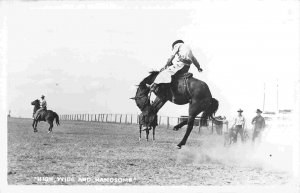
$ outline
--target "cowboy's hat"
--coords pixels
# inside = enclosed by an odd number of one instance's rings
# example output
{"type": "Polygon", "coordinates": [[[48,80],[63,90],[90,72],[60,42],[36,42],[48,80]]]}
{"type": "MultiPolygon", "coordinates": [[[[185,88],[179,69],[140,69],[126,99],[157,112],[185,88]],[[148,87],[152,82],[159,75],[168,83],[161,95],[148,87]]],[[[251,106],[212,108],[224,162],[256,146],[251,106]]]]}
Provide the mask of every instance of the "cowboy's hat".
{"type": "Polygon", "coordinates": [[[41,98],[44,98],[46,96],[42,95],[41,98]]]}
{"type": "Polygon", "coordinates": [[[242,111],[244,110],[240,109],[236,112],[244,112],[242,111]]]}
{"type": "Polygon", "coordinates": [[[262,113],[262,112],[259,108],[258,110],[257,108],[256,113],[262,113]]]}

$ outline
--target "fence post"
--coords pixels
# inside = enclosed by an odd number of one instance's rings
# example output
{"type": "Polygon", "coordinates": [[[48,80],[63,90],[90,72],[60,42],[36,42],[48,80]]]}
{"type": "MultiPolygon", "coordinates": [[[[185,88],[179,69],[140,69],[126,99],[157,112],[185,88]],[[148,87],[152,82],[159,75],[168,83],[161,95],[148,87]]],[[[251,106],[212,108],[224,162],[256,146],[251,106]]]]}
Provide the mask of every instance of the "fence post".
{"type": "Polygon", "coordinates": [[[108,114],[106,114],[106,123],[108,119],[108,114]]]}
{"type": "Polygon", "coordinates": [[[161,125],[161,116],[159,116],[159,125],[161,125]]]}
{"type": "Polygon", "coordinates": [[[169,129],[169,117],[167,117],[167,129],[169,129]]]}
{"type": "Polygon", "coordinates": [[[117,121],[117,114],[115,114],[115,124],[117,121]]]}
{"type": "Polygon", "coordinates": [[[198,131],[200,135],[201,131],[201,118],[199,118],[199,131],[198,131]]]}
{"type": "Polygon", "coordinates": [[[131,113],[131,125],[132,123],[132,117],[133,115],[131,113]]]}
{"type": "Polygon", "coordinates": [[[125,120],[125,124],[127,124],[127,115],[126,113],[125,120]]]}

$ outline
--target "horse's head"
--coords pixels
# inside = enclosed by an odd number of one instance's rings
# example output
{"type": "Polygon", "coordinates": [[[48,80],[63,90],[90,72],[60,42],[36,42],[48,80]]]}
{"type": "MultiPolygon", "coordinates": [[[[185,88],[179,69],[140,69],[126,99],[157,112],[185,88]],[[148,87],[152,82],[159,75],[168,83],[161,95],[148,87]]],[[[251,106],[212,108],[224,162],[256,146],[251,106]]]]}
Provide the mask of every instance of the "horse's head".
{"type": "Polygon", "coordinates": [[[158,71],[151,71],[149,75],[140,82],[137,89],[135,97],[130,98],[134,100],[135,100],[136,103],[139,109],[142,111],[143,115],[145,115],[146,119],[144,120],[146,126],[151,124],[153,121],[155,117],[156,116],[152,116],[153,112],[152,113],[152,108],[150,103],[150,99],[148,95],[150,91],[150,88],[146,85],[149,85],[153,83],[156,77],[159,73],[158,71]]]}
{"type": "Polygon", "coordinates": [[[40,106],[40,101],[37,99],[33,101],[32,100],[31,105],[37,106],[40,106]]]}
{"type": "Polygon", "coordinates": [[[143,113],[147,113],[147,111],[149,111],[150,106],[151,106],[149,97],[148,96],[150,89],[147,85],[152,84],[154,81],[159,72],[157,71],[151,71],[150,74],[139,83],[135,97],[130,98],[134,100],[139,108],[143,113]]]}

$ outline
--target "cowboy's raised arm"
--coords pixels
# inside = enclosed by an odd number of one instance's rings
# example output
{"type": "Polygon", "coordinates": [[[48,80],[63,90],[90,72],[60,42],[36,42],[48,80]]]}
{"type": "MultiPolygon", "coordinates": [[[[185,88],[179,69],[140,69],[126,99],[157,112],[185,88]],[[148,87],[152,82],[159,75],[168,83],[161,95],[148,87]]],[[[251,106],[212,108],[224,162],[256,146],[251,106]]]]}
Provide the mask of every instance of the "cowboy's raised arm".
{"type": "Polygon", "coordinates": [[[192,62],[198,70],[200,72],[204,71],[202,70],[199,63],[192,53],[191,51],[191,58],[192,62]]]}
{"type": "Polygon", "coordinates": [[[178,52],[179,51],[179,47],[175,48],[177,49],[172,50],[172,52],[170,56],[167,61],[166,65],[163,67],[165,68],[169,66],[170,66],[171,63],[175,56],[178,52]]]}

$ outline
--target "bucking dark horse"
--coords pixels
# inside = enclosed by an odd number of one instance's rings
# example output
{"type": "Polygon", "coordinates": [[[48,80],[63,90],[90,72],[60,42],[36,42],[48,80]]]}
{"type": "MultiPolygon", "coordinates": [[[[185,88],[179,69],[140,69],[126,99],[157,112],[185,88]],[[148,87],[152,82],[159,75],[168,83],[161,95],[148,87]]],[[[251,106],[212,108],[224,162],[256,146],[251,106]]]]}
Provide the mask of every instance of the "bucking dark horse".
{"type": "Polygon", "coordinates": [[[37,132],[37,123],[40,121],[44,121],[48,123],[49,123],[50,127],[49,128],[48,133],[52,132],[54,118],[56,120],[56,124],[59,125],[59,117],[57,113],[52,111],[53,110],[44,110],[40,111],[38,115],[35,115],[36,111],[40,108],[40,101],[37,99],[31,103],[34,107],[33,117],[34,119],[32,125],[34,132],[37,132]]]}
{"type": "Polygon", "coordinates": [[[149,102],[148,93],[149,95],[150,90],[148,85],[151,84],[159,73],[158,71],[152,71],[138,86],[136,96],[132,98],[143,113],[143,114],[147,114],[149,122],[154,119],[156,115],[160,109],[167,101],[171,101],[175,104],[180,105],[189,104],[189,115],[188,119],[178,124],[175,128],[179,128],[187,124],[188,125],[184,136],[180,143],[176,146],[181,149],[181,146],[185,145],[188,138],[193,128],[194,121],[196,116],[202,112],[202,117],[203,117],[201,125],[206,124],[207,118],[212,118],[218,109],[219,103],[216,99],[212,97],[211,93],[207,84],[200,80],[193,78],[191,73],[177,74],[174,77],[173,75],[171,84],[160,84],[159,89],[154,91],[156,98],[151,106],[149,102]]]}

